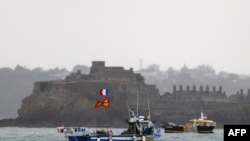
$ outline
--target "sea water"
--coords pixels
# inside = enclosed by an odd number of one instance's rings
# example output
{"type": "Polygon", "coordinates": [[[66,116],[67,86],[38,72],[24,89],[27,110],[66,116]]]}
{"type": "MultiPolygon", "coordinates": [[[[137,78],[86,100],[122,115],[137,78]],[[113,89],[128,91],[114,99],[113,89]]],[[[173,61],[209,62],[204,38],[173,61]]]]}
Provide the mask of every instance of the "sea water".
{"type": "MultiPolygon", "coordinates": [[[[54,128],[33,128],[13,127],[2,127],[4,128],[0,128],[0,141],[67,141],[67,139],[65,138],[63,133],[58,133],[56,127],[54,128]]],[[[214,129],[214,133],[205,134],[195,133],[164,133],[164,129],[161,129],[161,136],[154,139],[154,141],[223,141],[223,129],[214,129]]],[[[113,133],[115,134],[119,134],[126,129],[120,128],[112,128],[113,133]]]]}

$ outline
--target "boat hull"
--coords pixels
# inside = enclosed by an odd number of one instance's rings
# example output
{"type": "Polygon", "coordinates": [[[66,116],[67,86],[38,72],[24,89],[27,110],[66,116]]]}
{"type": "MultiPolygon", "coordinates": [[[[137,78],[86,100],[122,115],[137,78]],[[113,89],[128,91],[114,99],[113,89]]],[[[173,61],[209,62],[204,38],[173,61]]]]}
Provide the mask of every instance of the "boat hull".
{"type": "Polygon", "coordinates": [[[130,134],[132,135],[98,135],[82,136],[68,136],[68,141],[152,141],[154,138],[154,136],[141,136],[130,134]]]}
{"type": "Polygon", "coordinates": [[[205,133],[214,133],[213,130],[215,127],[216,126],[197,126],[195,127],[185,128],[185,132],[190,132],[205,133]]]}
{"type": "Polygon", "coordinates": [[[215,126],[197,126],[197,132],[200,133],[213,133],[213,128],[214,130],[215,126]]]}
{"type": "Polygon", "coordinates": [[[182,126],[174,126],[170,127],[165,127],[164,129],[165,133],[183,133],[184,131],[184,127],[182,126]]]}

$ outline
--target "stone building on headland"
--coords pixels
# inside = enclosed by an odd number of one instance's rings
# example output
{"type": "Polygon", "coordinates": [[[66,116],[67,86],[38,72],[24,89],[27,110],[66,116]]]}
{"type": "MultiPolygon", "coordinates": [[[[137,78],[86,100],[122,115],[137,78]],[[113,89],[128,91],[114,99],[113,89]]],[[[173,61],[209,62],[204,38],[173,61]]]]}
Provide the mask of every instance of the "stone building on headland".
{"type": "Polygon", "coordinates": [[[93,61],[89,74],[82,74],[81,71],[73,72],[63,80],[36,82],[35,81],[32,94],[24,99],[18,112],[18,116],[17,120],[29,125],[35,126],[36,123],[39,126],[43,125],[46,126],[50,125],[55,126],[55,123],[62,122],[68,125],[73,126],[82,125],[86,126],[105,125],[109,124],[114,127],[122,127],[125,125],[123,120],[128,116],[127,110],[129,105],[130,108],[135,108],[139,105],[138,109],[140,115],[147,115],[150,107],[151,115],[152,119],[159,122],[167,120],[176,121],[183,123],[191,118],[198,117],[202,107],[205,114],[211,115],[208,117],[218,122],[219,125],[229,121],[235,123],[246,122],[250,120],[250,105],[234,103],[230,102],[220,85],[218,91],[214,85],[211,91],[209,87],[197,86],[186,86],[185,91],[182,85],[180,85],[178,90],[176,85],[173,86],[173,93],[166,92],[166,93],[160,96],[159,91],[155,85],[151,85],[145,84],[144,77],[138,73],[134,73],[133,69],[126,70],[122,67],[106,67],[104,61],[93,61]],[[102,88],[107,88],[110,92],[110,106],[107,111],[104,107],[96,108],[94,106],[97,100],[103,99],[103,97],[99,95],[99,90],[102,88]],[[100,117],[105,117],[105,120],[100,120],[100,117]]]}
{"type": "Polygon", "coordinates": [[[126,70],[122,67],[106,67],[104,61],[93,61],[89,74],[82,74],[81,71],[73,72],[63,80],[35,82],[32,94],[24,99],[21,107],[18,111],[18,119],[30,122],[45,121],[53,121],[60,120],[65,123],[72,124],[76,124],[85,123],[86,125],[103,124],[104,121],[97,121],[97,117],[105,115],[105,111],[97,109],[103,109],[103,107],[99,108],[94,107],[96,101],[104,99],[99,93],[100,89],[105,88],[109,89],[110,106],[109,108],[112,113],[117,113],[110,117],[113,124],[118,125],[125,122],[118,123],[127,116],[127,106],[135,108],[137,104],[137,98],[140,105],[140,110],[144,115],[148,110],[148,99],[152,99],[151,102],[155,103],[159,96],[159,92],[155,85],[149,85],[145,84],[144,79],[140,74],[134,73],[133,69],[126,70]],[[79,116],[84,116],[80,120],[79,116]],[[95,123],[100,122],[102,123],[95,123]]]}
{"type": "Polygon", "coordinates": [[[114,83],[129,84],[140,84],[138,83],[144,84],[144,79],[140,74],[136,73],[135,74],[132,68],[131,68],[128,70],[126,70],[122,67],[109,67],[105,66],[105,62],[103,61],[93,61],[90,69],[90,73],[87,75],[82,74],[81,71],[77,71],[76,73],[71,73],[68,77],[67,75],[66,80],[91,80],[102,81],[106,81],[114,83]]]}

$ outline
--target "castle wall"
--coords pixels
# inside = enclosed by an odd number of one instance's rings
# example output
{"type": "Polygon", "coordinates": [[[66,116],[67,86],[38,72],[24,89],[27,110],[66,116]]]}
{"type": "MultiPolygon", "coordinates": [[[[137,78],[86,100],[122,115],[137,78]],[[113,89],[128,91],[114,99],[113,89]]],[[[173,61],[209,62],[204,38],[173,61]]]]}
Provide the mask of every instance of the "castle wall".
{"type": "Polygon", "coordinates": [[[217,92],[216,89],[215,85],[214,87],[213,85],[212,90],[210,90],[210,88],[207,84],[205,87],[205,91],[202,85],[199,86],[193,85],[193,89],[191,90],[189,85],[186,86],[186,89],[183,89],[183,85],[179,85],[179,89],[178,90],[176,85],[174,85],[173,88],[173,95],[167,96],[169,97],[167,98],[172,97],[172,99],[177,99],[183,101],[207,101],[224,102],[229,102],[229,101],[226,95],[222,93],[222,88],[220,85],[217,92]],[[197,92],[196,87],[199,87],[199,89],[197,92]]]}

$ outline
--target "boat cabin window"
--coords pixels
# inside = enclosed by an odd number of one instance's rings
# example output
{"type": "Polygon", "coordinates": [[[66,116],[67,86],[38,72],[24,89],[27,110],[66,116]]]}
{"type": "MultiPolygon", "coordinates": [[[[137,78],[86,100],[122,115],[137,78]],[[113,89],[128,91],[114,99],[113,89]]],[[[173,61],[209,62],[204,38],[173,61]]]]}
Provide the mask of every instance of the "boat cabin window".
{"type": "Polygon", "coordinates": [[[131,134],[135,134],[136,132],[135,125],[132,123],[130,123],[128,129],[128,133],[131,134]]]}

